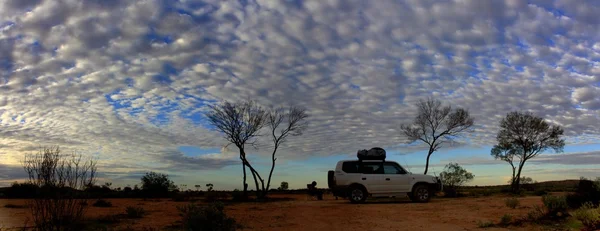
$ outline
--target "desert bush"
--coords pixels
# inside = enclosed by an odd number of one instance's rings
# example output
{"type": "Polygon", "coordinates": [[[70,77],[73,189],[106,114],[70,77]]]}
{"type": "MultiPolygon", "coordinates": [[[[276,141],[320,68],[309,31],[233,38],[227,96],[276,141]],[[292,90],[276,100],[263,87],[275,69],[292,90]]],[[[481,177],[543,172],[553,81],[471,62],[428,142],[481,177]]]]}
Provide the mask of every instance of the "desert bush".
{"type": "Polygon", "coordinates": [[[576,209],[579,208],[587,202],[591,202],[595,205],[600,205],[600,178],[598,178],[594,181],[589,180],[585,178],[581,178],[578,185],[575,193],[567,195],[567,202],[570,208],[576,209]]]}
{"type": "Polygon", "coordinates": [[[65,231],[74,230],[79,230],[78,226],[83,220],[86,208],[81,202],[88,200],[82,192],[86,185],[94,184],[96,172],[96,164],[94,160],[83,161],[81,156],[61,154],[59,147],[55,148],[43,148],[36,154],[27,155],[23,162],[23,166],[28,176],[28,185],[33,185],[37,188],[35,196],[28,203],[33,221],[36,230],[61,230],[65,231]]]}
{"type": "Polygon", "coordinates": [[[120,216],[114,215],[103,215],[96,218],[95,222],[102,224],[115,224],[120,222],[119,217],[120,216]]]}
{"type": "Polygon", "coordinates": [[[458,164],[456,163],[450,163],[445,166],[444,171],[440,172],[440,177],[444,185],[444,195],[450,197],[454,197],[459,196],[458,187],[462,186],[465,183],[472,180],[475,176],[470,172],[469,172],[458,164]]]}
{"type": "Polygon", "coordinates": [[[142,187],[142,191],[145,196],[155,198],[168,196],[169,192],[178,189],[174,182],[169,179],[168,175],[160,173],[153,172],[149,172],[144,175],[141,179],[142,187]]]}
{"type": "Polygon", "coordinates": [[[22,183],[14,182],[10,187],[6,189],[5,196],[9,198],[26,198],[30,199],[35,197],[37,192],[39,191],[39,187],[35,184],[31,183],[22,183]]]}
{"type": "Polygon", "coordinates": [[[496,225],[491,221],[477,221],[477,226],[480,228],[488,228],[493,227],[496,225]]]}
{"type": "Polygon", "coordinates": [[[534,195],[539,196],[547,195],[549,193],[545,190],[536,190],[534,193],[534,195]]]}
{"type": "Polygon", "coordinates": [[[567,214],[568,206],[567,201],[565,196],[558,196],[546,195],[542,197],[542,199],[543,203],[547,210],[547,214],[548,216],[556,218],[557,217],[561,217],[567,214]]]}
{"type": "Polygon", "coordinates": [[[237,189],[234,189],[231,195],[232,197],[232,201],[240,202],[241,201],[246,201],[247,199],[246,197],[245,199],[243,192],[237,189]]]}
{"type": "Polygon", "coordinates": [[[215,191],[208,191],[210,192],[206,192],[204,196],[206,202],[215,202],[221,200],[223,200],[227,198],[227,194],[223,192],[215,191]]]}
{"type": "Polygon", "coordinates": [[[582,223],[584,227],[582,230],[588,231],[599,230],[600,230],[600,208],[596,208],[591,202],[587,202],[578,209],[573,212],[572,214],[574,218],[578,220],[582,223]]]}
{"type": "Polygon", "coordinates": [[[518,199],[513,197],[514,198],[509,198],[505,199],[505,205],[510,208],[513,209],[514,209],[519,206],[520,202],[518,199]]]}
{"type": "Polygon", "coordinates": [[[489,196],[493,195],[493,191],[491,190],[483,190],[482,193],[483,196],[489,196]]]}
{"type": "Polygon", "coordinates": [[[94,207],[112,207],[112,203],[109,201],[103,199],[100,199],[96,200],[93,204],[94,207]]]}
{"type": "Polygon", "coordinates": [[[546,216],[546,214],[545,210],[541,207],[537,205],[536,204],[533,208],[533,210],[529,212],[526,216],[526,220],[536,223],[542,219],[546,216]]]}
{"type": "Polygon", "coordinates": [[[181,217],[181,222],[184,230],[197,231],[209,230],[220,231],[225,231],[236,230],[237,225],[235,220],[227,216],[224,211],[224,204],[217,202],[208,205],[200,206],[196,204],[189,204],[185,206],[178,206],[179,213],[181,217]]]}
{"type": "Polygon", "coordinates": [[[146,211],[143,207],[137,206],[127,206],[125,211],[128,218],[141,218],[145,216],[147,212],[146,211]]]}
{"type": "Polygon", "coordinates": [[[505,227],[510,225],[513,220],[513,216],[509,214],[504,214],[501,218],[499,222],[499,225],[505,227]]]}
{"type": "Polygon", "coordinates": [[[174,193],[172,196],[172,200],[176,202],[180,202],[189,201],[189,196],[183,193],[174,193]]]}
{"type": "Polygon", "coordinates": [[[27,208],[29,206],[25,205],[21,205],[11,204],[7,204],[3,206],[6,208],[19,209],[23,208],[27,208]]]}

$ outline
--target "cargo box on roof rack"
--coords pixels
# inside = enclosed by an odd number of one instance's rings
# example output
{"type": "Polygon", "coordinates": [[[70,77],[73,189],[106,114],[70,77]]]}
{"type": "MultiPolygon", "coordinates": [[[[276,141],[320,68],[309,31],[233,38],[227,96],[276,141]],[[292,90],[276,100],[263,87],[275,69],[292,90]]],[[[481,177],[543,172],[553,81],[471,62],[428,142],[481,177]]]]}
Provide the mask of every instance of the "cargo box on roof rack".
{"type": "Polygon", "coordinates": [[[385,161],[386,157],[386,151],[382,148],[378,147],[374,147],[369,150],[359,150],[357,153],[357,158],[362,161],[363,160],[381,160],[385,161]]]}

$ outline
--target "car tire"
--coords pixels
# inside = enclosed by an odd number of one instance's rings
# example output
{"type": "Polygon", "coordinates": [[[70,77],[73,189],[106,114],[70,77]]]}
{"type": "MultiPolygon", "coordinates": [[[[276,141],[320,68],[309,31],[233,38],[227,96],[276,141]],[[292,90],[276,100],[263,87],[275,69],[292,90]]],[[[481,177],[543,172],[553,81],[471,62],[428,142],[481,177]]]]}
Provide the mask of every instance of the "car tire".
{"type": "Polygon", "coordinates": [[[424,203],[429,201],[432,195],[431,190],[425,185],[419,185],[415,186],[411,194],[412,194],[409,198],[413,201],[415,202],[424,203]]]}
{"type": "Polygon", "coordinates": [[[349,188],[348,195],[349,199],[351,203],[364,203],[367,197],[367,193],[365,189],[361,187],[357,186],[353,186],[349,188]]]}

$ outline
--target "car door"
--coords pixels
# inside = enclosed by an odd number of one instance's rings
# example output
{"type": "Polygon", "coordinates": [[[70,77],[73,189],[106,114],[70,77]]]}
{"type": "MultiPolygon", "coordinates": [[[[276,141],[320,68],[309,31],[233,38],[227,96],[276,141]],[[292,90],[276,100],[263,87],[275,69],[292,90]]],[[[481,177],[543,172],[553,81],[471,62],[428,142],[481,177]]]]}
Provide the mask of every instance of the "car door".
{"type": "Polygon", "coordinates": [[[369,193],[373,194],[382,193],[383,185],[383,169],[382,162],[363,162],[359,164],[359,171],[362,173],[360,181],[367,189],[369,193]]]}
{"type": "Polygon", "coordinates": [[[396,163],[390,162],[384,162],[383,165],[384,174],[382,178],[383,178],[383,185],[381,186],[382,190],[387,193],[391,193],[410,192],[410,177],[408,173],[396,163]]]}

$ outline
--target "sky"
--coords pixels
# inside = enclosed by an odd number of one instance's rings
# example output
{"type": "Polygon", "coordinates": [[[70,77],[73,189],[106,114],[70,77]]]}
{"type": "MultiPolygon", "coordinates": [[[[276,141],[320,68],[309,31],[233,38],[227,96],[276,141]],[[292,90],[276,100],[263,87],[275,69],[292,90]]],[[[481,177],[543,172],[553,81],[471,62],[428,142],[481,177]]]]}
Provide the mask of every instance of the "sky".
{"type": "MultiPolygon", "coordinates": [[[[109,0],[17,0],[0,2],[0,186],[23,180],[26,176],[20,164],[26,154],[35,153],[40,146],[59,145],[65,153],[78,153],[98,160],[99,183],[112,182],[114,187],[139,184],[141,175],[149,171],[165,173],[185,189],[213,182],[215,189],[241,189],[241,165],[235,146],[228,146],[222,135],[212,129],[204,116],[208,105],[222,100],[235,101],[252,99],[264,106],[298,105],[307,109],[309,126],[302,136],[293,137],[280,148],[272,185],[286,180],[292,188],[302,188],[314,180],[320,188],[327,186],[327,173],[341,159],[356,159],[356,150],[381,147],[387,150],[388,159],[396,161],[418,174],[424,170],[426,147],[420,144],[409,145],[399,129],[401,124],[411,122],[416,112],[414,104],[421,98],[435,97],[450,105],[468,109],[475,121],[474,129],[457,145],[443,147],[433,155],[430,173],[438,173],[450,162],[459,163],[476,176],[471,185],[505,184],[511,173],[509,165],[490,156],[501,118],[513,110],[528,111],[564,128],[566,145],[564,153],[547,152],[527,163],[523,174],[539,181],[599,176],[600,166],[600,21],[600,2],[563,0],[451,1],[412,0],[407,1],[317,0],[234,0],[149,0],[131,1],[109,0]]],[[[268,175],[269,155],[273,146],[267,137],[261,137],[256,148],[247,149],[250,160],[264,176],[268,175]]]]}

